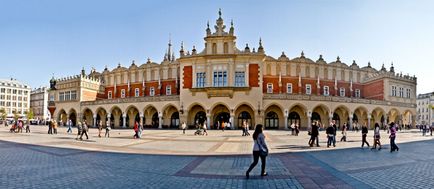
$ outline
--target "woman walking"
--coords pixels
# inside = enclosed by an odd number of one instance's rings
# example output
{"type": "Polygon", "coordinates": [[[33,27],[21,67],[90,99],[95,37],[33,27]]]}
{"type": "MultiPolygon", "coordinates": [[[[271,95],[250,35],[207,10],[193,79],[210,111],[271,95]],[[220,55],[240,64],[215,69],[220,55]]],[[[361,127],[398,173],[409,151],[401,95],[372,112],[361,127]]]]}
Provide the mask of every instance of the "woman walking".
{"type": "Polygon", "coordinates": [[[266,157],[268,154],[268,148],[265,141],[265,137],[263,133],[263,127],[261,124],[257,124],[259,125],[256,125],[255,131],[253,135],[254,144],[253,151],[253,162],[250,166],[248,170],[246,172],[246,178],[249,179],[249,174],[253,168],[257,165],[259,158],[261,158],[261,176],[265,176],[269,175],[265,172],[266,162],[266,157]]]}
{"type": "Polygon", "coordinates": [[[366,139],[368,131],[368,129],[366,125],[366,122],[362,127],[362,143],[361,147],[363,148],[365,143],[366,143],[369,149],[370,146],[366,139]]]}
{"type": "Polygon", "coordinates": [[[375,123],[374,132],[374,141],[373,148],[370,149],[372,150],[377,148],[377,143],[379,146],[378,150],[381,150],[380,135],[380,127],[378,123],[375,123]]]}
{"type": "Polygon", "coordinates": [[[83,124],[82,132],[80,138],[80,140],[84,140],[82,139],[83,135],[87,135],[86,136],[87,141],[89,139],[88,134],[88,127],[86,121],[84,121],[83,124]]]}
{"type": "Polygon", "coordinates": [[[78,140],[78,137],[81,136],[82,131],[83,129],[82,124],[83,123],[79,122],[77,124],[77,128],[78,134],[77,132],[76,140],[78,140]]]}
{"type": "Polygon", "coordinates": [[[342,142],[342,141],[346,142],[347,131],[347,127],[345,122],[342,127],[342,137],[340,141],[342,142]]]}
{"type": "Polygon", "coordinates": [[[138,131],[139,127],[138,129],[138,123],[136,122],[135,121],[134,128],[133,127],[135,134],[134,133],[134,138],[139,138],[138,135],[138,131]]]}
{"type": "Polygon", "coordinates": [[[397,146],[395,142],[396,136],[396,127],[394,122],[393,121],[390,125],[390,137],[389,135],[390,140],[391,150],[390,152],[392,152],[396,150],[397,151],[399,151],[399,147],[397,146]]]}
{"type": "Polygon", "coordinates": [[[98,123],[98,137],[101,138],[101,134],[103,127],[102,128],[102,123],[101,119],[98,123]]]}
{"type": "Polygon", "coordinates": [[[318,123],[314,122],[311,127],[311,136],[308,144],[309,144],[310,147],[313,147],[313,145],[315,142],[316,140],[316,146],[319,147],[320,147],[319,145],[319,141],[317,140],[318,138],[319,133],[317,124],[318,123]]]}
{"type": "Polygon", "coordinates": [[[110,135],[110,131],[111,129],[110,124],[107,120],[106,126],[105,135],[105,137],[108,137],[109,139],[110,135]]]}

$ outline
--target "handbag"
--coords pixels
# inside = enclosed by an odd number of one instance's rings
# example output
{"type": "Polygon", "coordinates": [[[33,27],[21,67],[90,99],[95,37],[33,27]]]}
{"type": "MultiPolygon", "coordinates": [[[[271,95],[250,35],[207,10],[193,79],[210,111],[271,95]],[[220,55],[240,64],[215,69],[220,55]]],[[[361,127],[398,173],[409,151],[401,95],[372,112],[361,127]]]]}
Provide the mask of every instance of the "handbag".
{"type": "Polygon", "coordinates": [[[258,145],[260,149],[259,153],[260,151],[260,156],[268,156],[268,150],[266,151],[262,148],[262,144],[261,146],[257,140],[256,141],[256,142],[258,145]]]}

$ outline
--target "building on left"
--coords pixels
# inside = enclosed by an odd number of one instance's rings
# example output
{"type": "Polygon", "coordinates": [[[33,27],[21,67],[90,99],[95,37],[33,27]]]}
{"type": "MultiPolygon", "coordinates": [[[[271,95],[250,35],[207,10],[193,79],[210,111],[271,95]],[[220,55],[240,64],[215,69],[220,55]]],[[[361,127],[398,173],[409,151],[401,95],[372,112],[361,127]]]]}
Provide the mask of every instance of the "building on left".
{"type": "Polygon", "coordinates": [[[4,108],[6,112],[8,118],[13,118],[15,113],[19,115],[19,117],[24,117],[26,112],[28,112],[30,105],[30,93],[31,89],[29,85],[26,84],[15,79],[11,78],[12,79],[0,79],[0,109],[4,108]]]}
{"type": "Polygon", "coordinates": [[[46,87],[41,87],[35,89],[31,91],[30,100],[30,108],[33,110],[34,118],[39,124],[45,122],[49,120],[51,116],[50,112],[48,110],[48,88],[46,87]]]}

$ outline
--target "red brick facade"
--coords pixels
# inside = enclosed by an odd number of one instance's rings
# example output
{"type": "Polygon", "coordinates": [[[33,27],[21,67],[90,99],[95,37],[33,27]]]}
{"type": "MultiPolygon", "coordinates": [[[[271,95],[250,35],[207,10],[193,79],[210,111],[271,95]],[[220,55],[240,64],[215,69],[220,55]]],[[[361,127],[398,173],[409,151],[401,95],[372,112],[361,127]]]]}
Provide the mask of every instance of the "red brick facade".
{"type": "Polygon", "coordinates": [[[183,88],[188,88],[186,89],[192,88],[192,78],[193,80],[192,73],[193,75],[192,70],[192,66],[185,66],[184,69],[183,79],[184,83],[183,84],[183,88]]]}
{"type": "Polygon", "coordinates": [[[377,80],[365,84],[362,91],[363,91],[363,97],[367,99],[384,100],[384,81],[382,80],[377,80]]]}

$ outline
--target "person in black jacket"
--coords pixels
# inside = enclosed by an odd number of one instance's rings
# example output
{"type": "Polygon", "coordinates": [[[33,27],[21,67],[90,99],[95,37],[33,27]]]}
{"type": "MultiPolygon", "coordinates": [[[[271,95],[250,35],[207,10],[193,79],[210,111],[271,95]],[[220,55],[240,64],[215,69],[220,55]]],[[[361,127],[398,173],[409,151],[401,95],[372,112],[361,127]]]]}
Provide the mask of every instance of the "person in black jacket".
{"type": "Polygon", "coordinates": [[[326,130],[327,137],[328,139],[327,143],[327,147],[329,147],[334,141],[335,132],[336,132],[333,126],[333,125],[332,121],[326,130]]]}
{"type": "MultiPolygon", "coordinates": [[[[311,130],[311,137],[309,141],[309,146],[312,147],[313,147],[313,145],[319,134],[318,127],[315,121],[312,125],[311,130]]],[[[319,144],[318,140],[317,143],[317,147],[320,147],[319,144]]]]}
{"type": "Polygon", "coordinates": [[[366,139],[368,131],[368,129],[366,125],[366,122],[362,127],[362,143],[361,147],[363,148],[365,143],[366,143],[369,149],[370,146],[366,139]]]}

